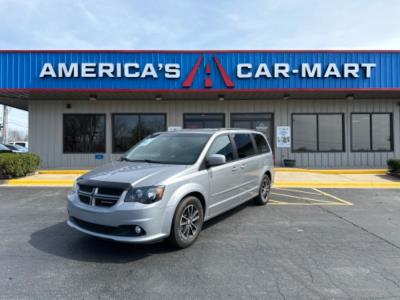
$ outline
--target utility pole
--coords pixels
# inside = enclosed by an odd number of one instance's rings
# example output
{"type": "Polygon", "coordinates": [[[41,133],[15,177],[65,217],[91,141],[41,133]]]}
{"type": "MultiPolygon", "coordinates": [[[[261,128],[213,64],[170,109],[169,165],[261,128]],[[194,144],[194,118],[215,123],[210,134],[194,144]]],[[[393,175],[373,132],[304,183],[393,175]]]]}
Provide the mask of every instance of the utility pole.
{"type": "Polygon", "coordinates": [[[3,105],[3,124],[2,128],[3,144],[7,144],[8,140],[8,107],[5,105],[3,105]]]}

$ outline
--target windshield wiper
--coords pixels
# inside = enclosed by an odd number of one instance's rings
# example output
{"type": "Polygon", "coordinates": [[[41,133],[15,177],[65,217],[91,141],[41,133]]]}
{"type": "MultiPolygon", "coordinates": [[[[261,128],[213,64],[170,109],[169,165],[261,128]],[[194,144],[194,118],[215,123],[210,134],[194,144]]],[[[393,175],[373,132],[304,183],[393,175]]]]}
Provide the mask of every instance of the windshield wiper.
{"type": "Polygon", "coordinates": [[[119,161],[132,161],[127,158],[128,157],[123,156],[121,157],[120,157],[119,161]]]}
{"type": "Polygon", "coordinates": [[[154,160],[144,159],[129,159],[125,157],[123,159],[124,161],[135,162],[140,162],[153,163],[157,163],[161,164],[165,162],[163,162],[154,160]]]}

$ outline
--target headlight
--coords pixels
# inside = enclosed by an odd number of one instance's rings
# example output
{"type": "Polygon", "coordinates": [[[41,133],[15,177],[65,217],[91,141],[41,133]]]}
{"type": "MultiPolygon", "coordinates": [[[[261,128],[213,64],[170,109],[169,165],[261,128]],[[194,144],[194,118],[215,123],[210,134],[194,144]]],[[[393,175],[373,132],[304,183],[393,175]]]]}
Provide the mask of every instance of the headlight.
{"type": "Polygon", "coordinates": [[[78,182],[79,181],[75,180],[72,188],[71,193],[73,193],[77,192],[78,188],[78,182]]]}
{"type": "Polygon", "coordinates": [[[125,198],[124,202],[137,202],[145,204],[149,204],[158,201],[162,199],[165,187],[163,186],[154,186],[150,187],[145,187],[135,188],[131,187],[128,191],[125,198]]]}

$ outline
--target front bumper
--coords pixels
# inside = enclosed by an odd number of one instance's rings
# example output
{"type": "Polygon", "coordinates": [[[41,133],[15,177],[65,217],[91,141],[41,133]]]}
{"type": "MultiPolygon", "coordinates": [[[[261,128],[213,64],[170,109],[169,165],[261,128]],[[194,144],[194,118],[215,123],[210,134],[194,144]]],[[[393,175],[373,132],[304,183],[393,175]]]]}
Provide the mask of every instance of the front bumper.
{"type": "Polygon", "coordinates": [[[71,227],[83,233],[98,237],[122,242],[139,243],[151,242],[163,239],[169,235],[170,226],[164,226],[171,223],[167,219],[169,214],[166,212],[167,206],[161,201],[147,205],[139,203],[127,203],[120,201],[112,207],[101,207],[91,206],[84,203],[80,202],[76,193],[72,193],[68,195],[68,203],[67,208],[69,217],[67,224],[71,227]],[[145,234],[136,236],[128,235],[115,235],[97,231],[90,228],[83,227],[80,222],[75,221],[77,219],[89,223],[102,226],[116,228],[120,226],[135,225],[139,226],[144,230],[145,234]]]}

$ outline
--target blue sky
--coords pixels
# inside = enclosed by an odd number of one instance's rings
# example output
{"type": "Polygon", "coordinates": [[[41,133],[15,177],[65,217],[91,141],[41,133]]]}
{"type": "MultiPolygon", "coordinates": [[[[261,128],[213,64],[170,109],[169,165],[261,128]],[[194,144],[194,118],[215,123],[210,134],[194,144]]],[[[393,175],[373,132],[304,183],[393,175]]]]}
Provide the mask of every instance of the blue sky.
{"type": "MultiPolygon", "coordinates": [[[[333,0],[329,1],[317,0],[249,0],[245,1],[227,0],[214,1],[174,0],[151,1],[119,0],[108,1],[98,0],[79,1],[69,0],[0,0],[2,15],[0,22],[0,48],[5,49],[400,49],[400,0],[333,0]]],[[[27,114],[14,108],[11,113],[11,127],[22,130],[27,127],[27,114]]]]}

